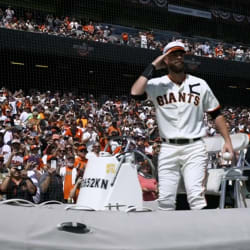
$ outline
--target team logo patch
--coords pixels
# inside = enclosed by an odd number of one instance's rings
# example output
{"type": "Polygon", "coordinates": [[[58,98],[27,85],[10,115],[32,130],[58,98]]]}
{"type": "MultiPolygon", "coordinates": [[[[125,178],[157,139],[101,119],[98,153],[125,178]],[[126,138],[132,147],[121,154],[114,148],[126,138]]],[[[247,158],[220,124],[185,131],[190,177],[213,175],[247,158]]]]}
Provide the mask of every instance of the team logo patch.
{"type": "Polygon", "coordinates": [[[107,174],[110,173],[114,174],[115,172],[115,164],[110,163],[106,165],[106,172],[107,174]]]}

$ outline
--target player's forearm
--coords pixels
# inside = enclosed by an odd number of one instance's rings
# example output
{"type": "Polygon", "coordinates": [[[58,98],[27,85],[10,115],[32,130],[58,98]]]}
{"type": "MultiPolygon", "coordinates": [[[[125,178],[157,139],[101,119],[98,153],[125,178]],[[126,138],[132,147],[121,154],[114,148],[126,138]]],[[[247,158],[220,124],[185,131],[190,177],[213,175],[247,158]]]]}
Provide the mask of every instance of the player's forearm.
{"type": "Polygon", "coordinates": [[[156,68],[155,64],[151,63],[145,68],[141,75],[136,81],[132,87],[131,92],[132,97],[134,95],[142,95],[146,92],[145,91],[147,84],[148,80],[152,78],[156,69],[156,68]]]}
{"type": "Polygon", "coordinates": [[[146,92],[145,91],[147,84],[148,79],[146,77],[142,76],[140,76],[133,85],[131,89],[131,95],[142,95],[146,92]]]}
{"type": "Polygon", "coordinates": [[[226,143],[230,143],[231,145],[231,141],[230,137],[226,124],[224,117],[225,116],[219,115],[215,120],[215,122],[216,126],[220,133],[223,137],[226,143]]]}

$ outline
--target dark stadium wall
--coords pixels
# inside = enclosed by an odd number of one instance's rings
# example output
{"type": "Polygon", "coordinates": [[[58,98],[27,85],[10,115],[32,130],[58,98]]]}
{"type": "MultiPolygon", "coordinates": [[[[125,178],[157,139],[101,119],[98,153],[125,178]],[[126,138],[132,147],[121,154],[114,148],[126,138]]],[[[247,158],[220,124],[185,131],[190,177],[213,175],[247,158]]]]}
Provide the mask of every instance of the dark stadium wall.
{"type": "MultiPolygon", "coordinates": [[[[75,90],[78,94],[85,93],[92,93],[96,95],[104,94],[111,95],[128,95],[130,88],[135,80],[143,70],[145,66],[161,53],[156,51],[117,45],[85,41],[71,38],[66,38],[13,30],[0,29],[0,46],[2,70],[2,85],[6,85],[13,90],[21,88],[27,91],[31,89],[48,90],[46,89],[64,91],[75,90]]],[[[249,90],[245,89],[250,87],[249,63],[229,61],[199,57],[188,55],[185,60],[187,71],[203,78],[207,80],[215,92],[220,96],[225,103],[229,103],[233,100],[242,104],[249,103],[249,90]]],[[[160,72],[161,75],[167,72],[160,72]]]]}

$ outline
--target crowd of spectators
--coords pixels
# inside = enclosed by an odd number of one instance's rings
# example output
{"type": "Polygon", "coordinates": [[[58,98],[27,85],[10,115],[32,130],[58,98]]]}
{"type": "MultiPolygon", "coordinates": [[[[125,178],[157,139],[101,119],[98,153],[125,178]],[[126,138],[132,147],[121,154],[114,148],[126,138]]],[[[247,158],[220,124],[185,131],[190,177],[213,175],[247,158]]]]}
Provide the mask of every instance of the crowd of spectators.
{"type": "MultiPolygon", "coordinates": [[[[110,138],[114,136],[129,136],[134,138],[136,148],[151,158],[153,163],[157,166],[157,158],[161,141],[158,132],[155,116],[155,110],[151,101],[136,101],[125,96],[110,98],[104,95],[97,99],[91,94],[78,96],[72,93],[47,92],[43,93],[35,91],[28,96],[20,90],[13,93],[4,87],[0,91],[0,182],[1,198],[7,199],[14,198],[22,198],[37,203],[49,200],[56,200],[64,202],[70,199],[76,200],[79,190],[79,186],[87,161],[93,156],[98,157],[110,138]]],[[[250,133],[250,107],[241,108],[225,107],[223,110],[230,133],[235,133],[239,132],[250,133]]],[[[124,145],[122,141],[111,143],[108,149],[111,154],[120,153],[124,145]]],[[[212,136],[217,134],[214,124],[210,117],[206,115],[207,135],[212,136]]],[[[144,159],[137,159],[141,165],[143,176],[149,173],[144,159]]],[[[155,196],[155,191],[149,195],[155,196]]],[[[150,185],[155,187],[155,182],[150,185]]]]}
{"type": "Polygon", "coordinates": [[[178,35],[174,35],[170,32],[153,30],[149,31],[145,31],[132,28],[115,25],[100,23],[96,23],[92,21],[87,21],[68,16],[62,17],[51,15],[40,15],[31,10],[23,11],[22,15],[9,6],[7,9],[0,9],[0,27],[4,28],[49,34],[58,36],[75,38],[79,39],[105,43],[110,43],[154,50],[158,50],[162,51],[165,45],[172,40],[181,40],[185,45],[186,52],[191,55],[202,56],[212,58],[218,58],[228,60],[233,60],[243,62],[250,62],[250,48],[247,46],[228,44],[221,41],[206,40],[206,38],[195,39],[191,37],[185,37],[180,34],[178,35]]]}

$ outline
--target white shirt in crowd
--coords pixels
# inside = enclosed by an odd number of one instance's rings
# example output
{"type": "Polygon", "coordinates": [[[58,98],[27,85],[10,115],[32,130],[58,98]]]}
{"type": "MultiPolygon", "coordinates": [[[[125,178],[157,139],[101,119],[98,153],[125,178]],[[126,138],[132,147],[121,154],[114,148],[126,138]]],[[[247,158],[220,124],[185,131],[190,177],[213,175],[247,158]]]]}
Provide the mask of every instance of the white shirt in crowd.
{"type": "Polygon", "coordinates": [[[5,144],[6,145],[3,145],[0,149],[0,154],[4,156],[4,164],[6,164],[10,156],[11,152],[11,148],[10,146],[5,144]]]}
{"type": "Polygon", "coordinates": [[[23,111],[20,116],[20,119],[22,123],[25,123],[27,120],[31,115],[32,114],[25,111],[23,111]]]}
{"type": "Polygon", "coordinates": [[[13,136],[11,131],[7,130],[4,135],[4,144],[6,144],[13,139],[13,136]]]}
{"type": "Polygon", "coordinates": [[[86,146],[89,153],[92,149],[93,144],[97,141],[97,136],[98,136],[96,132],[92,131],[92,132],[87,131],[83,133],[82,141],[83,140],[89,139],[86,144],[86,146]]]}

